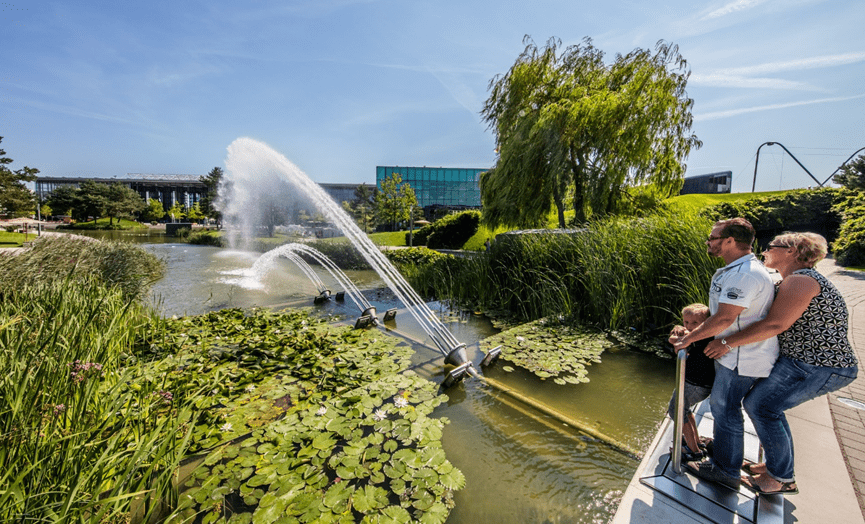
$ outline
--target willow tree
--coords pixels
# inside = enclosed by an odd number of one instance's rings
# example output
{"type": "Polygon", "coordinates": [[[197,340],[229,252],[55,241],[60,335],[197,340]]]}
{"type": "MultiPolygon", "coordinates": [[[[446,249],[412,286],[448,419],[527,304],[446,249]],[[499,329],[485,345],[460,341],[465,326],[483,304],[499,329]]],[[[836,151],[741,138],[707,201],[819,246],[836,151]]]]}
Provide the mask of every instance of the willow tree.
{"type": "Polygon", "coordinates": [[[482,115],[496,136],[498,156],[495,166],[480,178],[485,223],[492,225],[532,226],[542,224],[555,207],[560,226],[565,227],[565,207],[572,204],[577,222],[614,211],[630,186],[652,184],[660,194],[673,195],[680,189],[685,168],[684,161],[691,149],[702,145],[695,135],[690,134],[692,101],[684,92],[690,71],[676,46],[659,41],[654,52],[638,48],[624,56],[618,54],[612,64],[605,64],[603,52],[595,48],[587,37],[580,45],[569,46],[559,53],[560,41],[552,38],[540,49],[526,36],[526,47],[506,74],[495,77],[489,83],[490,96],[483,106],[482,115]]]}

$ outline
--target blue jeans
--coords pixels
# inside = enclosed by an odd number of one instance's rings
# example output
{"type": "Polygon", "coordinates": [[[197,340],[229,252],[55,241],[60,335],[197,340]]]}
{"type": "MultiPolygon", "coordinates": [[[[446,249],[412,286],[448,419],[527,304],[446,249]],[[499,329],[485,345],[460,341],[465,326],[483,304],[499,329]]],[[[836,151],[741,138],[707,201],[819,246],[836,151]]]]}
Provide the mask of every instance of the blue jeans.
{"type": "Polygon", "coordinates": [[[758,377],[748,377],[739,375],[738,369],[731,370],[715,362],[716,375],[709,399],[714,422],[714,447],[712,461],[716,468],[729,477],[739,479],[744,453],[744,421],[742,413],[742,400],[751,388],[758,377]]]}
{"type": "Polygon", "coordinates": [[[799,360],[782,356],[776,363],[769,377],[759,380],[744,401],[744,406],[754,425],[764,449],[767,468],[770,476],[780,482],[794,482],[794,456],[792,435],[784,413],[786,410],[850,384],[857,376],[859,367],[839,368],[811,365],[799,360]]]}

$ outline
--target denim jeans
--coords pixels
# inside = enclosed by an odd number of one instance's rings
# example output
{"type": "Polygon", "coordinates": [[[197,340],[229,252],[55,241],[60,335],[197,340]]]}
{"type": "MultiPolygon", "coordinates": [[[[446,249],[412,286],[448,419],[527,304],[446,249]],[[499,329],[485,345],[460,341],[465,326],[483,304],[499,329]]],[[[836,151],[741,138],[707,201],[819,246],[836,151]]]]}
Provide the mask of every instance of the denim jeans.
{"type": "Polygon", "coordinates": [[[769,377],[760,379],[744,400],[744,406],[753,423],[764,449],[767,468],[770,476],[780,482],[794,482],[794,456],[792,435],[785,416],[784,411],[810,400],[841,388],[851,383],[857,377],[858,367],[840,368],[811,365],[799,360],[782,356],[776,363],[769,377]]]}
{"type": "Polygon", "coordinates": [[[715,379],[709,399],[714,422],[714,447],[712,461],[716,468],[729,477],[738,479],[743,461],[744,449],[744,421],[742,413],[742,400],[751,388],[758,377],[748,377],[739,375],[738,369],[731,370],[723,366],[716,361],[715,365],[716,373],[715,379]]]}

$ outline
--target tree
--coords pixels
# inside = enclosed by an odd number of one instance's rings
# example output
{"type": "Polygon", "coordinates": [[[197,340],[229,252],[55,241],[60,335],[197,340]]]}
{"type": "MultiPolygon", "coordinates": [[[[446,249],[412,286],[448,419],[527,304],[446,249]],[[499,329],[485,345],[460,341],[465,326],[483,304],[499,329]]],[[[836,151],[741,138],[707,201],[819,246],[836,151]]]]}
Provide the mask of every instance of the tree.
{"type": "Polygon", "coordinates": [[[865,153],[851,162],[845,165],[840,172],[833,177],[833,181],[850,189],[859,190],[865,190],[865,153]]]}
{"type": "MultiPolygon", "coordinates": [[[[30,215],[35,211],[36,202],[32,192],[26,187],[25,182],[35,181],[39,169],[31,168],[26,166],[13,172],[8,166],[13,160],[5,156],[6,152],[0,148],[0,212],[15,217],[30,215]]],[[[3,137],[0,137],[1,143],[3,137]]]]}
{"type": "Polygon", "coordinates": [[[96,219],[104,215],[108,201],[107,192],[108,186],[102,183],[98,183],[91,180],[88,180],[81,183],[76,195],[77,199],[73,208],[73,217],[77,220],[86,220],[90,217],[96,219]]]}
{"type": "Polygon", "coordinates": [[[552,209],[556,209],[560,226],[565,227],[564,209],[570,200],[579,223],[591,216],[613,212],[628,187],[652,182],[661,193],[673,195],[681,188],[685,159],[692,148],[702,145],[695,135],[690,135],[692,100],[686,97],[685,87],[690,73],[676,46],[658,42],[655,53],[639,48],[607,65],[603,61],[603,52],[596,49],[588,38],[580,45],[569,46],[557,55],[561,41],[551,38],[541,50],[526,36],[526,47],[509,71],[492,79],[489,86],[491,93],[482,110],[482,115],[496,136],[498,156],[495,167],[482,175],[480,181],[485,223],[489,225],[535,226],[544,222],[552,209]]]}
{"type": "Polygon", "coordinates": [[[382,181],[381,186],[375,195],[375,210],[378,223],[389,223],[395,231],[398,222],[408,220],[410,210],[419,206],[413,188],[407,183],[403,183],[400,173],[393,173],[382,181]]]}
{"type": "Polygon", "coordinates": [[[187,218],[192,221],[196,222],[206,217],[202,211],[199,203],[197,201],[188,211],[187,218]]]}
{"type": "Polygon", "coordinates": [[[52,190],[47,200],[48,205],[59,214],[73,216],[73,210],[79,202],[78,189],[72,185],[61,185],[52,190]]]}
{"type": "Polygon", "coordinates": [[[214,206],[217,201],[219,187],[224,175],[223,169],[219,167],[215,167],[205,176],[201,176],[199,180],[204,183],[207,189],[206,195],[201,199],[201,211],[205,216],[215,218],[219,224],[223,215],[214,206]]]}
{"type": "Polygon", "coordinates": [[[53,211],[51,207],[46,203],[43,203],[40,207],[40,216],[44,219],[53,215],[53,211]]]}
{"type": "Polygon", "coordinates": [[[114,218],[128,217],[130,218],[134,215],[145,209],[146,204],[137,191],[124,184],[114,182],[107,186],[105,193],[106,201],[104,209],[105,214],[109,217],[109,226],[113,225],[114,218]]]}
{"type": "Polygon", "coordinates": [[[157,221],[164,217],[166,213],[161,202],[154,198],[150,198],[146,208],[141,212],[140,219],[145,222],[150,222],[157,221]]]}
{"type": "Polygon", "coordinates": [[[375,216],[374,211],[375,203],[376,187],[365,184],[358,185],[354,192],[355,198],[351,201],[343,201],[342,205],[344,209],[355,221],[362,230],[366,233],[375,226],[375,216]]]}
{"type": "Polygon", "coordinates": [[[172,221],[181,220],[186,216],[185,210],[183,206],[181,205],[179,201],[175,201],[172,207],[168,210],[167,214],[171,217],[172,221]]]}

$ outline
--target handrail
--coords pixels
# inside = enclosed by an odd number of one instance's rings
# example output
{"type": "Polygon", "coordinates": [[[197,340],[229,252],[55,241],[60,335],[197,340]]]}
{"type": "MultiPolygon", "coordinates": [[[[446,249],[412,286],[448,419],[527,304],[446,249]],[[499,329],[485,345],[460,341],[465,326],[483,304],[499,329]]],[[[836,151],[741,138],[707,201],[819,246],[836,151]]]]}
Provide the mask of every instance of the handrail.
{"type": "Polygon", "coordinates": [[[676,380],[675,401],[675,413],[673,437],[672,450],[672,467],[676,474],[682,474],[681,460],[682,452],[682,439],[684,415],[684,403],[685,364],[687,356],[687,349],[681,349],[677,354],[676,380]]]}

